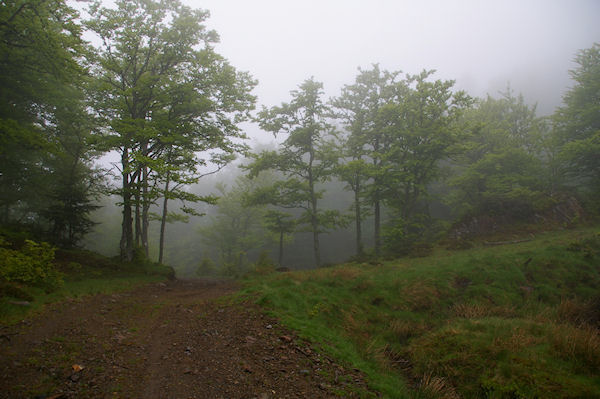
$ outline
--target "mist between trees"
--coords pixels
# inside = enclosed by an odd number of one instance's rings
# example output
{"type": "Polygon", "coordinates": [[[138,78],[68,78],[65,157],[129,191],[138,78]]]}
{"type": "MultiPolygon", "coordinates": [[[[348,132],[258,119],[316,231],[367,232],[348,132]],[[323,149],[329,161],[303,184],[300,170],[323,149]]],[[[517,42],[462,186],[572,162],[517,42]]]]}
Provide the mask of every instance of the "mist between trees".
{"type": "Polygon", "coordinates": [[[182,274],[240,275],[258,265],[307,268],[350,259],[372,261],[386,257],[423,254],[443,239],[448,245],[465,246],[474,237],[491,234],[516,224],[534,223],[551,226],[576,223],[599,214],[600,180],[600,45],[578,51],[572,77],[575,84],[565,95],[563,104],[551,117],[538,117],[535,109],[509,87],[497,95],[478,99],[454,88],[454,81],[437,79],[434,71],[424,70],[416,74],[384,70],[376,64],[362,70],[333,98],[324,98],[323,84],[313,77],[290,89],[289,102],[255,111],[257,100],[251,91],[258,84],[249,73],[239,71],[213,49],[219,37],[203,25],[209,13],[187,7],[178,2],[117,1],[113,9],[93,1],[85,22],[64,2],[3,3],[0,16],[2,96],[0,100],[1,152],[0,199],[2,224],[25,226],[41,238],[61,246],[81,245],[131,261],[138,255],[172,265],[182,274]],[[268,148],[249,148],[241,122],[255,121],[266,134],[273,134],[278,144],[268,148]],[[113,167],[99,166],[93,162],[108,151],[120,157],[113,167]],[[84,31],[100,40],[93,46],[82,39],[84,31]]]}

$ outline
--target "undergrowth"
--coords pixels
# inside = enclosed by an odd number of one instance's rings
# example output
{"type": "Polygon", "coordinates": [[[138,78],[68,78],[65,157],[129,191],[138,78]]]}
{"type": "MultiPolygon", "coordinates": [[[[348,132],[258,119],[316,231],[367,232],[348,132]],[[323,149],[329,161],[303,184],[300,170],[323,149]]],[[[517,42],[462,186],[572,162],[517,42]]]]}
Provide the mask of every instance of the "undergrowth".
{"type": "Polygon", "coordinates": [[[129,264],[88,251],[76,249],[62,250],[54,248],[45,243],[38,243],[25,239],[21,245],[10,244],[6,241],[0,241],[0,305],[0,323],[7,324],[14,323],[32,312],[39,311],[46,304],[60,301],[67,298],[75,298],[86,295],[123,291],[151,282],[162,281],[173,276],[173,271],[170,267],[154,264],[141,259],[129,264]]]}
{"type": "Polygon", "coordinates": [[[389,261],[376,266],[365,263],[353,263],[311,271],[255,275],[247,278],[243,295],[250,296],[304,337],[322,345],[322,349],[366,373],[373,388],[390,398],[465,398],[600,397],[600,236],[594,229],[543,234],[530,242],[457,251],[436,250],[430,257],[389,261]]]}

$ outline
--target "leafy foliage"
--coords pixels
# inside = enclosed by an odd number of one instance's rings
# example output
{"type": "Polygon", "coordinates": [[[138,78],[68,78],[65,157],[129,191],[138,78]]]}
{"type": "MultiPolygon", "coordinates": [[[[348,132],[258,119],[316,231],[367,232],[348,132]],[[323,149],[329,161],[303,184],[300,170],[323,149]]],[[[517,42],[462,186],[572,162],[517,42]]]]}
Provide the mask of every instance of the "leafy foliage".
{"type": "Polygon", "coordinates": [[[575,58],[578,67],[570,72],[575,85],[564,97],[564,106],[557,110],[554,116],[554,128],[557,139],[561,144],[560,156],[563,163],[563,172],[570,179],[570,183],[564,182],[568,187],[579,182],[585,183],[579,185],[590,190],[595,196],[600,190],[600,161],[598,155],[600,151],[600,100],[599,96],[600,88],[600,44],[596,43],[591,48],[580,51],[575,58]]]}
{"type": "Polygon", "coordinates": [[[57,271],[53,262],[55,254],[55,248],[44,242],[40,243],[30,240],[26,240],[23,246],[19,249],[12,249],[4,239],[0,238],[0,280],[8,282],[16,282],[36,286],[50,290],[60,287],[63,282],[61,273],[57,271]]]}
{"type": "Polygon", "coordinates": [[[250,172],[251,178],[263,171],[270,170],[281,172],[285,180],[277,181],[253,197],[265,203],[287,208],[297,208],[302,212],[298,218],[298,224],[307,226],[307,230],[313,233],[313,248],[316,266],[320,266],[319,234],[344,224],[345,220],[338,211],[329,210],[325,211],[319,208],[318,203],[324,192],[316,186],[326,182],[333,176],[338,157],[331,142],[332,128],[326,121],[328,109],[321,99],[323,92],[323,85],[311,78],[302,83],[298,90],[291,91],[292,101],[270,109],[264,108],[259,114],[259,125],[265,130],[277,135],[282,133],[287,135],[279,152],[267,151],[254,156],[253,162],[246,167],[250,172]]]}
{"type": "Polygon", "coordinates": [[[212,163],[219,169],[233,159],[234,154],[246,148],[236,140],[246,137],[236,124],[245,119],[255,100],[249,92],[255,84],[247,73],[238,72],[213,50],[212,44],[219,40],[215,32],[207,30],[203,24],[209,12],[184,6],[180,1],[160,2],[150,0],[116,1],[116,8],[102,7],[100,2],[94,2],[90,9],[91,17],[86,26],[103,40],[93,61],[95,109],[103,119],[103,129],[99,129],[99,146],[106,150],[119,150],[121,157],[121,188],[119,192],[123,199],[123,225],[121,243],[121,257],[132,260],[135,242],[141,245],[148,255],[149,208],[161,194],[164,198],[162,228],[164,234],[168,198],[202,200],[185,195],[180,185],[192,184],[201,177],[197,167],[212,163]],[[195,153],[202,153],[207,157],[198,159],[195,153]],[[163,191],[157,188],[158,183],[164,185],[163,191]]]}
{"type": "Polygon", "coordinates": [[[535,116],[535,107],[526,105],[522,96],[515,97],[509,89],[498,100],[489,96],[485,99],[477,102],[476,107],[466,112],[461,122],[470,134],[459,144],[460,151],[455,157],[459,166],[458,172],[450,181],[455,190],[451,198],[452,204],[463,212],[460,217],[471,217],[484,214],[513,220],[524,220],[549,207],[553,202],[549,194],[550,189],[545,174],[544,161],[539,153],[542,147],[540,141],[545,133],[544,119],[535,116]]]}
{"type": "Polygon", "coordinates": [[[86,139],[92,126],[83,101],[85,85],[81,57],[87,55],[81,36],[81,27],[76,21],[78,13],[61,0],[36,2],[4,2],[0,7],[0,51],[3,55],[0,65],[0,85],[3,89],[0,98],[0,171],[0,221],[5,224],[15,222],[29,225],[37,230],[43,238],[61,245],[74,246],[90,228],[89,212],[95,208],[91,203],[100,180],[90,166],[90,149],[86,139]]]}

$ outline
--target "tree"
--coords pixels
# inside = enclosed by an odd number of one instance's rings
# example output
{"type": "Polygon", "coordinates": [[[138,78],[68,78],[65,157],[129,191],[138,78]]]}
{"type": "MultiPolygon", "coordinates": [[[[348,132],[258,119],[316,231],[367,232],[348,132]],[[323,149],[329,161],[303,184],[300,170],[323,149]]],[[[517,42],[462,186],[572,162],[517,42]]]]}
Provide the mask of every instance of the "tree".
{"type": "Polygon", "coordinates": [[[93,119],[85,109],[86,104],[81,90],[76,88],[67,91],[70,95],[56,111],[56,122],[48,131],[53,137],[55,151],[51,151],[46,163],[53,172],[47,188],[47,206],[41,213],[50,223],[49,231],[53,237],[52,241],[66,247],[74,246],[88,233],[95,224],[90,217],[90,213],[100,207],[95,202],[105,190],[105,181],[101,170],[92,166],[92,162],[95,155],[89,144],[90,134],[93,128],[93,119]]]}
{"type": "Polygon", "coordinates": [[[576,69],[569,72],[576,85],[568,91],[563,98],[564,105],[556,111],[553,117],[555,134],[561,147],[561,158],[563,162],[565,175],[574,181],[583,185],[597,195],[600,191],[600,50],[600,44],[596,43],[590,48],[582,50],[576,55],[575,61],[578,65],[576,69]]]}
{"type": "Polygon", "coordinates": [[[243,271],[247,264],[247,253],[264,245],[265,235],[262,222],[265,211],[264,206],[247,204],[246,198],[258,183],[241,176],[236,182],[235,186],[228,190],[222,183],[217,186],[220,196],[216,203],[217,208],[215,216],[211,217],[210,223],[200,229],[207,252],[216,252],[223,274],[237,274],[243,271]]]}
{"type": "MultiPolygon", "coordinates": [[[[135,236],[147,252],[150,207],[162,193],[168,196],[169,188],[161,189],[152,185],[160,171],[173,175],[173,168],[162,168],[160,158],[168,152],[172,158],[175,153],[205,151],[207,157],[196,161],[196,167],[215,161],[231,160],[231,155],[245,147],[235,140],[245,136],[236,124],[246,117],[255,100],[250,91],[255,84],[248,74],[238,72],[210,47],[218,39],[215,32],[206,30],[203,24],[209,12],[183,6],[180,1],[118,0],[114,9],[102,7],[99,1],[90,7],[91,18],[86,25],[102,39],[102,45],[98,48],[93,70],[97,79],[95,109],[104,118],[105,126],[99,133],[104,150],[116,150],[120,152],[121,164],[120,171],[122,183],[119,193],[122,198],[123,218],[120,249],[122,258],[132,260],[135,236]],[[136,211],[134,232],[134,206],[136,211]]],[[[168,180],[161,176],[163,184],[168,180]]]]}
{"type": "Polygon", "coordinates": [[[391,222],[392,226],[387,235],[387,247],[393,251],[404,251],[419,239],[424,227],[422,222],[430,216],[425,202],[428,192],[428,185],[438,178],[440,173],[440,162],[447,158],[453,145],[458,141],[459,133],[455,122],[472,100],[462,91],[454,93],[450,91],[455,81],[427,80],[435,71],[424,71],[416,75],[409,75],[395,86],[390,102],[379,109],[376,125],[386,141],[385,152],[379,153],[382,160],[381,179],[383,183],[381,193],[387,205],[393,210],[395,217],[391,222]]]}
{"type": "Polygon", "coordinates": [[[259,123],[263,130],[271,132],[276,136],[282,133],[287,134],[280,151],[266,151],[254,156],[254,161],[246,168],[250,170],[250,176],[255,177],[263,170],[273,170],[283,173],[284,180],[277,181],[268,188],[264,189],[257,195],[262,198],[263,203],[275,205],[286,208],[296,208],[302,211],[297,223],[307,226],[313,237],[313,248],[316,266],[320,266],[319,234],[339,226],[343,221],[338,212],[319,209],[318,202],[324,193],[316,185],[326,182],[332,177],[337,160],[337,156],[328,137],[333,134],[333,128],[325,121],[329,111],[321,99],[323,85],[311,78],[302,83],[297,90],[291,91],[292,101],[270,109],[263,108],[258,117],[259,123]]]}
{"type": "Polygon", "coordinates": [[[283,266],[283,253],[284,243],[295,230],[296,222],[291,214],[275,210],[268,210],[263,217],[263,223],[266,229],[277,236],[279,252],[278,253],[278,265],[283,266]]]}
{"type": "Polygon", "coordinates": [[[354,84],[343,86],[341,95],[332,101],[335,111],[335,115],[343,121],[348,132],[348,136],[341,144],[343,151],[340,157],[348,160],[337,168],[337,176],[347,184],[354,194],[354,202],[357,256],[361,254],[363,250],[361,234],[362,209],[365,201],[372,205],[374,218],[374,244],[375,256],[379,258],[381,243],[381,208],[382,173],[383,167],[381,154],[385,152],[386,141],[376,124],[377,115],[381,107],[390,101],[392,93],[392,88],[396,83],[396,77],[401,73],[381,70],[376,63],[369,71],[360,69],[354,84]]]}
{"type": "Polygon", "coordinates": [[[526,105],[522,96],[515,96],[509,88],[499,99],[488,96],[477,101],[474,107],[466,112],[461,122],[468,135],[464,137],[459,146],[461,150],[454,158],[461,172],[451,179],[450,184],[455,189],[452,201],[455,209],[461,210],[461,217],[485,214],[521,220],[545,207],[548,202],[546,182],[543,171],[545,167],[542,160],[541,145],[545,133],[546,125],[543,119],[536,116],[535,106],[526,105]]]}
{"type": "Polygon", "coordinates": [[[176,151],[174,147],[169,147],[165,155],[159,161],[163,163],[160,167],[156,166],[154,169],[158,171],[157,178],[161,179],[163,186],[162,199],[163,197],[162,210],[162,215],[155,217],[160,220],[159,248],[158,263],[162,264],[164,257],[164,247],[166,226],[167,222],[172,222],[177,221],[184,222],[188,222],[190,216],[204,216],[185,204],[189,203],[204,202],[208,204],[216,204],[217,197],[211,196],[201,196],[188,191],[186,188],[193,184],[196,184],[203,175],[198,175],[196,155],[190,151],[176,151]],[[180,213],[169,212],[168,203],[169,200],[178,200],[181,202],[180,213]]]}
{"type": "Polygon", "coordinates": [[[3,56],[0,62],[0,84],[2,88],[0,96],[0,205],[3,211],[0,218],[3,223],[16,222],[32,225],[54,243],[69,246],[74,246],[91,225],[88,214],[96,207],[91,203],[98,179],[90,164],[92,156],[87,141],[91,127],[90,116],[86,111],[84,70],[81,60],[85,53],[80,26],[75,22],[79,15],[63,1],[37,1],[3,2],[0,8],[0,51],[3,56]]]}

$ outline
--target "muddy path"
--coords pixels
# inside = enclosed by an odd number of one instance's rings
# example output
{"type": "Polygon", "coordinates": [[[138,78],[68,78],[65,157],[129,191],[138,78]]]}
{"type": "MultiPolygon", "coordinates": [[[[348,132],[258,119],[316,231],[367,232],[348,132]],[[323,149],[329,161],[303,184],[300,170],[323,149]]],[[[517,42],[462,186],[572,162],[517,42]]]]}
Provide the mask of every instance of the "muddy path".
{"type": "Polygon", "coordinates": [[[233,282],[175,281],[144,286],[133,291],[110,295],[99,295],[59,303],[48,307],[41,313],[13,326],[0,326],[0,398],[320,398],[369,396],[363,376],[357,371],[341,367],[268,317],[253,305],[235,303],[227,298],[238,289],[233,282]]]}

